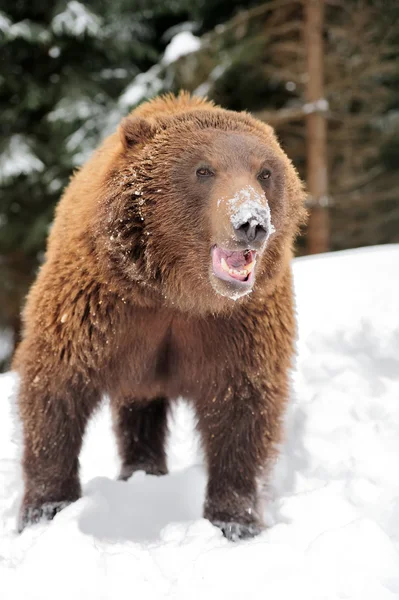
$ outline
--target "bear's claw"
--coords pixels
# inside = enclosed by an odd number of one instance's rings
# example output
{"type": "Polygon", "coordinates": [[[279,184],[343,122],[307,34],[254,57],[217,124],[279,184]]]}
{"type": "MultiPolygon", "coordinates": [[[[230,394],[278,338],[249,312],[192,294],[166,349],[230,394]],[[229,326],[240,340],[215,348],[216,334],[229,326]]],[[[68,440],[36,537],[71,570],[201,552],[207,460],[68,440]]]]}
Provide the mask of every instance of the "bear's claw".
{"type": "Polygon", "coordinates": [[[254,523],[248,524],[241,523],[237,522],[229,522],[218,520],[213,520],[211,523],[221,529],[224,536],[229,540],[234,542],[239,540],[248,539],[256,536],[261,533],[263,528],[259,525],[254,523]]]}
{"type": "Polygon", "coordinates": [[[58,501],[54,502],[46,502],[39,506],[34,506],[30,505],[22,506],[18,522],[18,533],[20,533],[28,526],[36,524],[42,521],[51,521],[55,515],[71,503],[71,501],[58,501]]]}

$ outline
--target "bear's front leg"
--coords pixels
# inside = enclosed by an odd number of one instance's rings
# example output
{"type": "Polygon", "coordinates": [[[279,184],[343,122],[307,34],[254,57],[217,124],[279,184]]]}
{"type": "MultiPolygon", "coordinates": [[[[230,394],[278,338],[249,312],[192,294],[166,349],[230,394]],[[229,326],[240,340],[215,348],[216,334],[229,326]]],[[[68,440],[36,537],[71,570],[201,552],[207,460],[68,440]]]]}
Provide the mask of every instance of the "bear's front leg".
{"type": "Polygon", "coordinates": [[[253,537],[263,530],[260,501],[260,480],[276,453],[275,445],[279,438],[280,426],[280,418],[285,402],[284,395],[266,384],[255,384],[247,381],[236,387],[234,383],[197,406],[200,430],[206,454],[208,469],[208,481],[204,511],[204,516],[221,529],[226,537],[232,541],[253,537]]]}
{"type": "Polygon", "coordinates": [[[24,438],[23,470],[25,489],[19,517],[18,528],[19,533],[27,526],[43,520],[50,520],[63,508],[80,497],[81,493],[79,478],[79,455],[85,426],[88,418],[99,400],[99,395],[85,385],[58,380],[56,390],[53,384],[55,378],[47,376],[42,372],[31,380],[27,374],[23,375],[18,399],[24,438]]]}

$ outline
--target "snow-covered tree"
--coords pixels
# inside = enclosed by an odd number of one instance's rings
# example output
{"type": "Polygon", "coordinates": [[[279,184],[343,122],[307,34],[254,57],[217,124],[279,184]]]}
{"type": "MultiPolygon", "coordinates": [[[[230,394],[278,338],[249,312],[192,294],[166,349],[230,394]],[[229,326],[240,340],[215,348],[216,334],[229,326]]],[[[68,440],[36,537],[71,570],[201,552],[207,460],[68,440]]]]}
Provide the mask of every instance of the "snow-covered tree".
{"type": "Polygon", "coordinates": [[[103,137],[112,130],[127,109],[117,101],[130,82],[141,72],[145,72],[158,61],[167,43],[163,38],[164,31],[187,18],[183,8],[150,0],[144,2],[140,0],[106,0],[46,2],[39,0],[6,0],[1,4],[0,21],[0,109],[2,116],[0,143],[0,184],[1,190],[0,213],[0,328],[11,326],[14,331],[19,330],[19,314],[24,297],[42,256],[46,236],[52,219],[54,207],[74,168],[79,166],[103,137]]]}

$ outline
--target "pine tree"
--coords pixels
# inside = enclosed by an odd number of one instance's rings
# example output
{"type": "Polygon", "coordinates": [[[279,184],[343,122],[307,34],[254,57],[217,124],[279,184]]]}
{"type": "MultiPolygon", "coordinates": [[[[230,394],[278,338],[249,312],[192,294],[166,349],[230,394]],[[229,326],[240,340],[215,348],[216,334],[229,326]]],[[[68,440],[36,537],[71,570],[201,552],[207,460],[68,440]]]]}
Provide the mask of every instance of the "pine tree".
{"type": "Polygon", "coordinates": [[[169,6],[155,1],[113,0],[94,0],[84,3],[75,0],[54,3],[37,0],[4,0],[0,14],[0,50],[1,56],[0,87],[0,109],[2,116],[0,143],[0,183],[1,191],[0,214],[0,328],[11,328],[17,336],[20,325],[20,310],[25,295],[43,256],[45,241],[53,215],[54,207],[73,170],[83,162],[102,138],[114,129],[125,108],[117,102],[121,93],[140,71],[145,71],[158,60],[166,44],[162,37],[165,30],[187,17],[177,4],[169,6]]]}

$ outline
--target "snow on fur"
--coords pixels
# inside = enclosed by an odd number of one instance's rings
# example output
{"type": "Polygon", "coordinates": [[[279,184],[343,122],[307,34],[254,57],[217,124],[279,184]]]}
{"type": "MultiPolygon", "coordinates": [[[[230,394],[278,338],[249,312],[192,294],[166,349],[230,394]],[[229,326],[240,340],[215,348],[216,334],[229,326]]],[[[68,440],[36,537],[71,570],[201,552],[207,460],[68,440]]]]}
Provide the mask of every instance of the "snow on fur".
{"type": "Polygon", "coordinates": [[[171,417],[169,452],[170,475],[159,478],[137,473],[127,483],[114,480],[119,468],[108,409],[106,405],[90,425],[82,455],[83,498],[57,515],[53,522],[29,528],[19,537],[14,530],[22,486],[19,463],[20,448],[18,426],[13,417],[16,382],[14,374],[0,376],[0,566],[1,598],[5,600],[71,600],[122,600],[134,597],[149,599],[249,599],[364,600],[392,600],[399,597],[399,384],[399,246],[388,246],[296,260],[294,269],[299,325],[298,359],[294,379],[295,392],[286,419],[286,441],[270,485],[266,519],[271,527],[257,539],[233,544],[224,539],[220,531],[200,517],[206,481],[191,411],[180,401],[171,417]]]}

